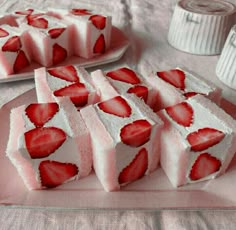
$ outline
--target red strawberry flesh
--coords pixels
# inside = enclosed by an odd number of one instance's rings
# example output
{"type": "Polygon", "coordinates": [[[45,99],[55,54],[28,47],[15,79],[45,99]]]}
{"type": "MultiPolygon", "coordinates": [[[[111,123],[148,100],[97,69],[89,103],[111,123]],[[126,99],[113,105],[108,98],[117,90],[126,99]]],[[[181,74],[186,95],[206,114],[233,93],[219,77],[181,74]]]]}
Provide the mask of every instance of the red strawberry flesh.
{"type": "Polygon", "coordinates": [[[39,128],[35,128],[26,132],[24,135],[25,137],[25,141],[26,147],[32,159],[35,159],[47,157],[53,153],[64,143],[66,139],[66,135],[64,131],[62,129],[54,127],[41,127],[39,128]]]}
{"type": "Polygon", "coordinates": [[[88,91],[86,87],[83,83],[78,82],[73,84],[72,84],[63,88],[59,89],[55,91],[54,90],[54,95],[57,96],[66,96],[70,97],[71,100],[76,107],[80,107],[85,106],[88,102],[89,91],[88,91]]]}
{"type": "Polygon", "coordinates": [[[92,14],[88,11],[90,10],[85,9],[81,9],[75,8],[71,10],[71,12],[72,14],[82,16],[86,15],[90,15],[92,14]]]}
{"type": "Polygon", "coordinates": [[[31,14],[34,10],[32,9],[28,9],[24,11],[16,11],[15,14],[23,15],[27,15],[31,14]]]}
{"type": "Polygon", "coordinates": [[[53,76],[61,79],[64,80],[71,82],[77,82],[79,81],[79,77],[76,70],[74,66],[70,65],[66,66],[65,66],[53,68],[49,70],[48,71],[49,74],[53,76]]]}
{"type": "Polygon", "coordinates": [[[180,89],[183,90],[185,89],[185,76],[184,72],[178,69],[173,69],[173,70],[158,72],[157,73],[158,76],[163,80],[167,82],[175,87],[180,89]]]}
{"type": "Polygon", "coordinates": [[[143,99],[146,104],[148,97],[148,88],[145,86],[137,85],[135,86],[134,86],[128,89],[127,93],[132,93],[139,97],[143,99]]]}
{"type": "Polygon", "coordinates": [[[122,171],[119,175],[118,182],[119,180],[119,184],[123,184],[131,182],[139,179],[144,176],[146,171],[148,167],[148,153],[146,149],[144,148],[142,148],[137,154],[131,163],[125,168],[122,171]]]}
{"type": "Polygon", "coordinates": [[[29,66],[30,63],[23,50],[21,50],[19,51],[14,64],[13,67],[14,72],[16,73],[18,72],[24,68],[28,66],[29,66]]]}
{"type": "Polygon", "coordinates": [[[124,67],[113,71],[108,72],[106,75],[114,80],[125,82],[131,84],[138,84],[142,82],[140,80],[134,71],[128,68],[124,67]]]}
{"type": "Polygon", "coordinates": [[[10,38],[9,38],[2,47],[2,51],[15,52],[19,51],[22,46],[20,39],[20,37],[18,36],[14,36],[10,38]]]}
{"type": "Polygon", "coordinates": [[[98,107],[104,112],[107,113],[124,118],[124,117],[128,117],[131,115],[132,111],[131,107],[129,105],[126,100],[121,97],[122,96],[118,96],[111,99],[98,103],[98,107]]]}
{"type": "Polygon", "coordinates": [[[32,123],[37,127],[41,127],[45,125],[59,110],[59,107],[57,103],[42,103],[40,104],[30,104],[25,110],[26,114],[32,123]]]}
{"type": "Polygon", "coordinates": [[[191,146],[191,150],[194,151],[202,151],[217,144],[221,142],[225,135],[223,132],[213,128],[211,128],[205,127],[207,128],[203,128],[189,134],[188,133],[187,139],[191,146]]]}
{"type": "Polygon", "coordinates": [[[53,45],[53,65],[59,64],[60,63],[66,59],[67,57],[67,50],[61,46],[56,43],[56,44],[53,45]]]}
{"type": "Polygon", "coordinates": [[[106,24],[106,17],[99,15],[93,15],[89,18],[90,22],[91,20],[93,24],[97,29],[103,30],[105,28],[106,24]]]}
{"type": "Polygon", "coordinates": [[[103,34],[101,34],[96,41],[93,49],[93,53],[97,54],[101,54],[105,53],[106,49],[105,39],[103,34]]]}
{"type": "Polygon", "coordinates": [[[0,37],[5,37],[9,35],[9,33],[5,30],[1,28],[0,29],[0,37]]]}
{"type": "Polygon", "coordinates": [[[177,104],[173,106],[170,106],[165,109],[168,115],[176,122],[180,125],[187,127],[191,126],[191,125],[193,121],[193,117],[194,113],[192,108],[191,105],[186,102],[182,102],[182,103],[177,104]]]}
{"type": "Polygon", "coordinates": [[[39,171],[40,175],[41,183],[43,187],[52,188],[56,187],[64,183],[68,180],[74,177],[78,174],[78,168],[75,164],[69,163],[61,163],[63,162],[44,160],[46,161],[42,161],[39,166],[39,171]]]}
{"type": "Polygon", "coordinates": [[[191,180],[198,180],[206,177],[218,171],[220,171],[219,170],[221,166],[221,161],[215,157],[210,155],[209,153],[202,153],[196,160],[193,165],[189,176],[191,180]]]}
{"type": "Polygon", "coordinates": [[[50,29],[48,32],[51,38],[54,39],[58,38],[65,30],[65,28],[53,28],[55,29],[50,29]]]}
{"type": "Polygon", "coordinates": [[[44,18],[31,17],[33,16],[31,15],[30,14],[27,18],[28,20],[28,24],[34,27],[43,29],[47,29],[48,27],[48,21],[44,18]]]}
{"type": "Polygon", "coordinates": [[[150,123],[146,120],[137,120],[133,122],[128,124],[121,128],[120,135],[122,142],[130,146],[134,147],[138,147],[144,144],[149,141],[151,135],[151,131],[152,127],[150,123]]]}

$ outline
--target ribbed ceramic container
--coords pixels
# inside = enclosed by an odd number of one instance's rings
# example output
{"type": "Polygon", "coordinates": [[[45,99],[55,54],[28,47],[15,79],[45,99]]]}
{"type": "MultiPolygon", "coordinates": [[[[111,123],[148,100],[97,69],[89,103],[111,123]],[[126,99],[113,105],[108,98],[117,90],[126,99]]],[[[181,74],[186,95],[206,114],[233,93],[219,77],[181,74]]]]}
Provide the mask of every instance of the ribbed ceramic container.
{"type": "Polygon", "coordinates": [[[180,0],[176,5],[174,10],[169,29],[168,38],[169,43],[174,47],[182,51],[194,54],[203,55],[213,55],[220,54],[224,45],[226,39],[231,27],[233,26],[236,14],[236,7],[231,3],[227,2],[223,0],[180,0]]]}
{"type": "Polygon", "coordinates": [[[216,74],[219,79],[225,84],[230,87],[234,89],[236,89],[236,25],[234,25],[230,31],[226,41],[219,59],[216,66],[216,74]]]}

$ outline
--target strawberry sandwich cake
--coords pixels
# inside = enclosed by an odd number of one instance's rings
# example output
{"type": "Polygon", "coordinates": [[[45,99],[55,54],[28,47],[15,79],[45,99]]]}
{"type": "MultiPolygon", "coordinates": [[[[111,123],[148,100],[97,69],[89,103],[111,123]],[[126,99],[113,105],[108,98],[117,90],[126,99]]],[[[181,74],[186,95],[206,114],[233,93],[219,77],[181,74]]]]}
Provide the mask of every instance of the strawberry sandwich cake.
{"type": "Polygon", "coordinates": [[[160,154],[159,145],[159,141],[160,131],[163,124],[159,117],[139,98],[134,95],[117,96],[93,105],[90,105],[80,110],[82,116],[91,134],[93,154],[93,167],[98,178],[106,191],[110,191],[119,190],[121,185],[122,186],[141,178],[145,175],[149,174],[156,169],[159,163],[160,154]]]}
{"type": "Polygon", "coordinates": [[[164,123],[164,127],[161,133],[161,165],[173,186],[177,187],[189,183],[193,183],[214,178],[225,172],[235,153],[236,149],[236,123],[234,119],[214,103],[202,95],[196,95],[183,102],[168,107],[156,113],[160,116],[164,123]]]}
{"type": "Polygon", "coordinates": [[[110,48],[112,27],[112,20],[110,16],[101,15],[87,9],[73,8],[75,9],[66,10],[58,9],[60,10],[53,9],[49,9],[49,14],[64,20],[72,25],[72,32],[71,36],[72,40],[72,44],[74,48],[74,54],[81,57],[86,58],[91,58],[98,55],[106,52],[110,48]]]}
{"type": "Polygon", "coordinates": [[[132,69],[128,67],[124,66],[124,67],[119,68],[106,72],[101,71],[103,70],[97,70],[91,73],[91,77],[94,84],[99,93],[102,100],[106,100],[111,98],[115,96],[126,94],[134,94],[139,97],[143,99],[146,104],[153,108],[155,104],[156,98],[158,95],[157,91],[152,88],[146,81],[145,78],[132,69]]]}
{"type": "Polygon", "coordinates": [[[193,72],[189,71],[184,68],[178,68],[174,69],[159,71],[155,73],[151,73],[150,75],[146,76],[146,80],[150,86],[152,86],[153,90],[157,91],[158,95],[156,99],[154,111],[158,111],[167,107],[181,102],[192,96],[197,94],[201,94],[207,97],[216,103],[220,105],[221,94],[221,90],[215,85],[213,83],[206,80],[202,77],[193,72]]]}
{"type": "Polygon", "coordinates": [[[0,44],[1,48],[0,53],[0,78],[8,75],[13,73],[17,73],[24,68],[30,65],[30,58],[27,52],[26,46],[26,42],[24,38],[27,35],[18,28],[9,26],[10,25],[1,25],[0,28],[0,44]]]}
{"type": "Polygon", "coordinates": [[[76,180],[86,176],[90,173],[92,166],[92,155],[90,135],[86,126],[80,115],[77,111],[74,106],[68,98],[62,98],[56,103],[34,103],[27,105],[23,105],[19,107],[12,109],[10,116],[10,134],[6,152],[8,157],[15,167],[22,178],[26,186],[29,190],[50,188],[53,188],[69,181],[76,180]]]}
{"type": "Polygon", "coordinates": [[[92,83],[91,78],[88,72],[82,67],[77,67],[73,65],[67,65],[69,66],[64,66],[52,68],[47,70],[44,66],[40,68],[35,70],[35,81],[37,97],[38,101],[42,103],[59,101],[61,97],[66,97],[70,98],[74,105],[79,109],[87,105],[97,103],[100,99],[100,98],[97,92],[92,83]]]}
{"type": "Polygon", "coordinates": [[[23,31],[27,31],[28,37],[28,51],[32,57],[32,59],[41,65],[47,67],[58,64],[67,59],[72,53],[70,46],[70,25],[63,21],[51,16],[41,13],[36,14],[32,14],[25,16],[25,20],[23,20],[19,26],[23,31]]]}

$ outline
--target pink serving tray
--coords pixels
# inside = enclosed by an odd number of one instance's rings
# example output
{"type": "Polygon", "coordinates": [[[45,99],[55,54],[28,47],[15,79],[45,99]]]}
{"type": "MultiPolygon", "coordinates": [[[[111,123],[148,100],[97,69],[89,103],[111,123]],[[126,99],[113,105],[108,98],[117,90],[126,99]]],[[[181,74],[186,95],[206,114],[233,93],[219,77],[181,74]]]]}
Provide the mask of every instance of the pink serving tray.
{"type": "MultiPolygon", "coordinates": [[[[154,173],[126,186],[120,191],[107,193],[103,189],[96,177],[94,173],[87,177],[79,181],[72,182],[51,190],[33,191],[28,191],[9,160],[5,155],[5,151],[8,139],[9,131],[9,115],[11,108],[27,103],[36,102],[36,98],[35,89],[32,89],[4,105],[0,110],[0,128],[1,132],[0,143],[0,204],[2,207],[7,206],[19,207],[68,209],[73,210],[88,209],[99,210],[103,209],[120,210],[149,210],[172,209],[231,209],[236,208],[236,157],[232,162],[226,174],[214,180],[203,182],[182,187],[177,189],[172,187],[162,169],[158,169],[154,173]]],[[[236,111],[236,106],[226,102],[222,104],[227,107],[228,111],[236,111]]]]}
{"type": "MultiPolygon", "coordinates": [[[[75,56],[70,57],[66,60],[57,65],[58,66],[62,66],[70,64],[86,67],[93,67],[113,62],[119,60],[123,55],[127,49],[129,45],[129,41],[128,39],[121,30],[113,26],[112,29],[111,46],[109,50],[105,53],[96,57],[89,59],[87,59],[75,56]]],[[[41,67],[40,65],[36,63],[32,63],[31,65],[20,72],[20,73],[7,76],[0,76],[0,83],[10,82],[23,80],[32,79],[34,76],[34,69],[41,67]]]]}

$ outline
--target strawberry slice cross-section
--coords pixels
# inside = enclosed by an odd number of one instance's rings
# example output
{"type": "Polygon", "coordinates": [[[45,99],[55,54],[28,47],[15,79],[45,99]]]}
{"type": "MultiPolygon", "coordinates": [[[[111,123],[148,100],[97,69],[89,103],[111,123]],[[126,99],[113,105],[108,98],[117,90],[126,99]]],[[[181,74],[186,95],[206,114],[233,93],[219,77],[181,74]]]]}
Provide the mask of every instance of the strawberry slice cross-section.
{"type": "Polygon", "coordinates": [[[66,59],[68,55],[67,54],[67,50],[61,46],[56,43],[53,46],[53,65],[56,65],[60,63],[66,59]]]}
{"type": "Polygon", "coordinates": [[[74,8],[69,12],[75,15],[82,16],[87,15],[91,15],[91,12],[88,10],[86,9],[74,8]]]}
{"type": "Polygon", "coordinates": [[[2,47],[2,51],[15,52],[19,51],[20,50],[22,46],[21,41],[19,36],[12,36],[14,37],[10,37],[5,43],[2,47]]]}
{"type": "Polygon", "coordinates": [[[93,49],[93,53],[97,54],[101,54],[105,53],[106,49],[106,45],[104,36],[105,35],[101,34],[96,41],[93,49]]]}
{"type": "Polygon", "coordinates": [[[212,128],[206,127],[205,128],[199,129],[196,131],[189,134],[188,133],[187,139],[191,146],[191,150],[194,151],[202,151],[217,144],[221,142],[225,135],[222,131],[212,128]]]}
{"type": "Polygon", "coordinates": [[[34,159],[43,158],[48,156],[55,152],[65,141],[66,139],[66,134],[62,129],[54,127],[41,127],[39,128],[35,128],[28,131],[24,134],[26,147],[32,159],[34,159]]]}
{"type": "Polygon", "coordinates": [[[52,39],[55,39],[59,37],[65,30],[65,28],[52,28],[54,29],[50,29],[48,32],[48,33],[52,39]]]}
{"type": "Polygon", "coordinates": [[[131,115],[132,111],[131,107],[129,105],[125,99],[120,96],[117,96],[115,97],[99,103],[98,104],[99,109],[100,109],[104,112],[110,114],[124,118],[124,117],[128,117],[131,115]]]}
{"type": "Polygon", "coordinates": [[[29,65],[30,63],[24,51],[22,50],[19,51],[13,66],[13,69],[16,74],[18,72],[29,65]]]}
{"type": "Polygon", "coordinates": [[[142,119],[143,120],[137,120],[122,127],[121,132],[120,130],[120,135],[122,142],[130,146],[134,147],[138,147],[144,144],[149,141],[151,134],[152,127],[150,123],[146,120],[142,119]]]}
{"type": "Polygon", "coordinates": [[[102,30],[105,28],[106,24],[106,17],[105,17],[101,15],[91,15],[89,19],[92,23],[97,29],[102,30]]]}
{"type": "Polygon", "coordinates": [[[136,85],[128,89],[127,93],[131,93],[137,95],[135,96],[139,97],[144,100],[145,104],[147,102],[148,96],[148,88],[145,86],[140,85],[136,85]]]}
{"type": "Polygon", "coordinates": [[[69,163],[61,163],[63,162],[44,160],[46,161],[42,161],[39,166],[39,171],[40,175],[41,183],[43,187],[52,188],[56,187],[64,183],[77,175],[79,171],[77,166],[75,164],[69,163]]]}
{"type": "Polygon", "coordinates": [[[185,73],[182,71],[178,69],[173,69],[173,70],[158,72],[157,73],[158,76],[163,80],[167,82],[175,87],[180,89],[183,90],[185,89],[185,73]]]}
{"type": "Polygon", "coordinates": [[[114,80],[120,81],[131,84],[138,84],[142,82],[140,80],[134,71],[126,67],[125,67],[112,71],[108,72],[106,75],[114,80]]]}
{"type": "Polygon", "coordinates": [[[9,35],[9,33],[5,30],[2,28],[0,28],[0,37],[5,37],[9,35]]]}
{"type": "Polygon", "coordinates": [[[177,104],[173,106],[170,106],[165,109],[168,115],[176,122],[180,125],[187,127],[191,126],[193,119],[194,113],[192,108],[191,105],[186,102],[182,102],[182,103],[177,104]]]}
{"type": "Polygon", "coordinates": [[[26,114],[32,123],[37,127],[41,127],[43,126],[59,111],[59,107],[57,103],[43,103],[39,104],[33,103],[35,104],[30,104],[25,110],[26,114]]]}
{"type": "Polygon", "coordinates": [[[30,25],[37,28],[46,29],[48,28],[48,21],[44,18],[40,18],[39,16],[39,19],[37,14],[37,18],[35,15],[31,16],[33,15],[28,15],[27,20],[29,25],[30,25]]]}
{"type": "Polygon", "coordinates": [[[76,107],[80,107],[85,106],[88,102],[88,100],[89,92],[84,84],[79,82],[75,82],[77,83],[72,84],[60,89],[54,91],[54,95],[57,96],[66,96],[70,97],[70,99],[76,107]]]}
{"type": "Polygon", "coordinates": [[[189,176],[191,180],[198,180],[206,177],[218,171],[220,171],[219,170],[221,166],[221,161],[208,153],[202,153],[202,154],[198,156],[198,157],[194,163],[190,172],[190,174],[189,176]]]}
{"type": "Polygon", "coordinates": [[[53,76],[61,79],[64,80],[71,82],[77,82],[79,81],[79,77],[76,70],[74,66],[70,65],[66,66],[65,66],[53,68],[48,70],[48,73],[53,76]]]}
{"type": "Polygon", "coordinates": [[[125,168],[122,171],[119,175],[118,182],[119,180],[119,184],[125,184],[139,179],[144,176],[146,171],[148,167],[148,153],[146,149],[144,148],[142,148],[137,154],[131,163],[125,168]]]}

